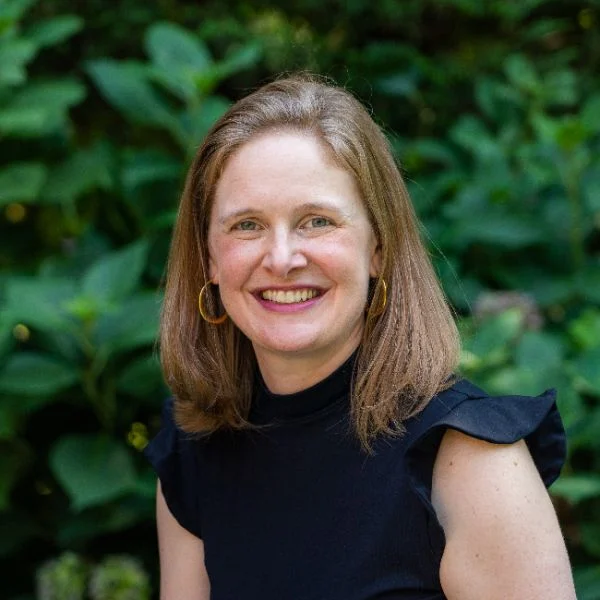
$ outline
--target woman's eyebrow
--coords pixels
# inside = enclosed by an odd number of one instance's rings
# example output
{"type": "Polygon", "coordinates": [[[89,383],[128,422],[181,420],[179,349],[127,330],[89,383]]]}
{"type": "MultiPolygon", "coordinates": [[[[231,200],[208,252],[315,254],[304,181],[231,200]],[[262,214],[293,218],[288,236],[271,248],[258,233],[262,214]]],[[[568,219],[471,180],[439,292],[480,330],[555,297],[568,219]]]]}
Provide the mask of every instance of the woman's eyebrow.
{"type": "MultiPolygon", "coordinates": [[[[300,204],[293,209],[293,213],[317,212],[317,213],[322,211],[333,212],[347,216],[347,211],[345,211],[335,203],[324,201],[318,202],[309,202],[300,204]]],[[[246,216],[262,216],[268,212],[264,208],[260,209],[249,207],[244,207],[225,214],[218,219],[219,224],[224,224],[233,220],[245,217],[246,216]]]]}

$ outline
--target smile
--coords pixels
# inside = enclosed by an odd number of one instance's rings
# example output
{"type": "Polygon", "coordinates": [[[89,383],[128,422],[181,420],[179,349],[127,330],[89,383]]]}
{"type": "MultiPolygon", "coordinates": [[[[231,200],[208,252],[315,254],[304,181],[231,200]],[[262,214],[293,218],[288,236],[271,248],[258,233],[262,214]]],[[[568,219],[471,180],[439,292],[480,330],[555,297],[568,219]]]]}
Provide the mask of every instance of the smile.
{"type": "Polygon", "coordinates": [[[319,295],[318,291],[314,289],[300,289],[298,290],[289,290],[285,291],[279,290],[265,290],[260,293],[261,297],[265,300],[281,304],[290,304],[304,302],[313,298],[319,295]]]}

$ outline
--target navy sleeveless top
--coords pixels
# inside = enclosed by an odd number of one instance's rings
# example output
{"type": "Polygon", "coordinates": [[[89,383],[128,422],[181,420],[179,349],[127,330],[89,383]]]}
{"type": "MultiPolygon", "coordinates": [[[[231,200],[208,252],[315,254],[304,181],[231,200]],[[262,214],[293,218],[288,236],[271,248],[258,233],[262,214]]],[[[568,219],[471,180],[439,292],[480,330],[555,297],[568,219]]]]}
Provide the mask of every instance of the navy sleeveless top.
{"type": "Polygon", "coordinates": [[[353,365],[352,358],[330,376],[311,388],[289,395],[274,395],[259,383],[250,416],[251,422],[262,427],[253,430],[220,432],[198,439],[181,432],[173,423],[171,401],[165,404],[162,429],[144,452],[157,472],[168,507],[181,525],[203,540],[212,600],[444,600],[439,578],[439,570],[445,539],[430,500],[433,463],[444,432],[448,427],[492,443],[512,443],[524,438],[546,486],[555,480],[565,459],[565,437],[552,390],[537,397],[511,396],[491,397],[463,379],[433,398],[422,412],[406,422],[406,433],[400,437],[382,437],[376,441],[373,455],[365,454],[353,433],[349,415],[349,393],[353,365]]]}

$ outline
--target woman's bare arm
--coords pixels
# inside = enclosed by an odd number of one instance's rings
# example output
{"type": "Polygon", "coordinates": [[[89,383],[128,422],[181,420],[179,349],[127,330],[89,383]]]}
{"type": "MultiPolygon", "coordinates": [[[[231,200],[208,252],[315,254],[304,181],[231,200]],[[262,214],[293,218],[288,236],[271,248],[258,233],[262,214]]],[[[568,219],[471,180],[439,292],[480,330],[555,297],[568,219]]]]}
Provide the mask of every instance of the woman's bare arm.
{"type": "Polygon", "coordinates": [[[170,511],[166,503],[159,483],[157,487],[157,497],[156,506],[161,576],[160,595],[160,600],[210,600],[210,585],[204,562],[204,548],[202,540],[195,536],[180,525],[170,511]]]}
{"type": "Polygon", "coordinates": [[[433,475],[432,502],[446,535],[446,545],[440,569],[440,580],[448,600],[548,600],[576,600],[568,555],[552,503],[524,441],[509,445],[492,444],[475,439],[450,429],[444,436],[436,461],[433,475]]]}

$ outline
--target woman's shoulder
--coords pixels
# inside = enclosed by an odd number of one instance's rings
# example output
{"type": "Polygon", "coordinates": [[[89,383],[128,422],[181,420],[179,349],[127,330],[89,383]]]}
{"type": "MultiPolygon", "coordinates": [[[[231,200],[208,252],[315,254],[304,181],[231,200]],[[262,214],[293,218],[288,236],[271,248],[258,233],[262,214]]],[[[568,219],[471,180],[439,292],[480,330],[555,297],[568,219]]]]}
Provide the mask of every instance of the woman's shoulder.
{"type": "Polygon", "coordinates": [[[467,380],[457,378],[453,384],[433,397],[423,410],[407,422],[407,458],[421,494],[429,501],[432,468],[443,436],[449,430],[454,430],[478,440],[495,444],[512,444],[524,439],[546,487],[550,485],[558,476],[566,457],[566,438],[564,428],[556,404],[556,391],[549,389],[536,396],[511,394],[503,395],[490,395],[467,380]]]}

